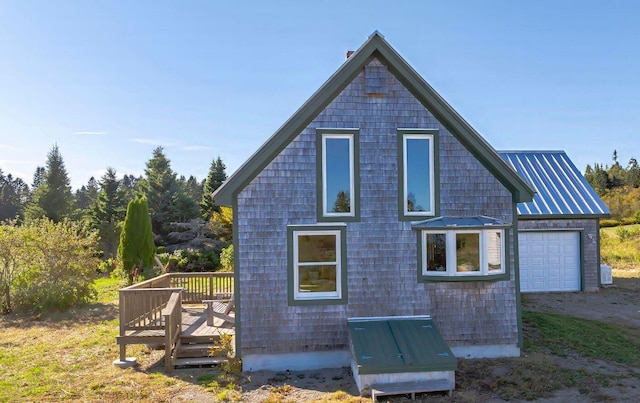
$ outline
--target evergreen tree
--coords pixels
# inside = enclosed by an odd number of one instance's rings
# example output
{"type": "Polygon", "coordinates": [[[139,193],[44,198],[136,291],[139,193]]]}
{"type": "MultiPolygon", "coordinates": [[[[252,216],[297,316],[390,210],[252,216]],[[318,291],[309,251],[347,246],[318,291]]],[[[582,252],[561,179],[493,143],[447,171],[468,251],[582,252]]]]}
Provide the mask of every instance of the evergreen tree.
{"type": "Polygon", "coordinates": [[[109,167],[106,172],[101,178],[99,184],[100,188],[96,198],[90,209],[88,220],[90,227],[97,230],[100,238],[100,242],[105,258],[114,257],[116,253],[119,240],[120,228],[119,224],[124,220],[126,211],[126,202],[124,199],[124,191],[116,176],[116,172],[113,168],[109,167]]]}
{"type": "Polygon", "coordinates": [[[28,205],[25,212],[25,218],[32,219],[46,217],[55,222],[59,222],[72,214],[73,210],[74,200],[71,190],[70,181],[61,155],[57,145],[54,145],[50,152],[48,153],[44,179],[34,192],[31,201],[28,205]]]}
{"type": "Polygon", "coordinates": [[[31,187],[32,193],[44,182],[45,178],[45,168],[43,167],[37,167],[34,173],[33,181],[31,187]]]}
{"type": "Polygon", "coordinates": [[[640,187],[640,167],[637,160],[632,157],[629,161],[626,173],[626,179],[625,183],[629,186],[636,188],[640,187]]]}
{"type": "Polygon", "coordinates": [[[185,181],[185,190],[189,197],[193,200],[198,202],[202,199],[203,191],[204,181],[200,182],[192,175],[185,181]]]}
{"type": "Polygon", "coordinates": [[[147,197],[153,232],[157,236],[159,236],[161,242],[168,233],[170,224],[174,217],[176,194],[178,187],[175,173],[171,170],[170,161],[165,155],[162,147],[157,147],[153,152],[152,158],[146,163],[145,176],[141,184],[141,188],[143,192],[147,197]]]}
{"type": "Polygon", "coordinates": [[[21,219],[23,208],[28,200],[29,194],[29,189],[27,184],[20,178],[13,178],[11,174],[5,175],[0,168],[0,221],[10,220],[16,218],[21,219]]]}
{"type": "Polygon", "coordinates": [[[123,200],[125,205],[134,198],[142,192],[139,188],[139,184],[143,181],[143,177],[136,177],[132,175],[124,175],[121,181],[121,187],[123,196],[123,200]]]}
{"type": "Polygon", "coordinates": [[[76,207],[81,210],[88,209],[92,205],[96,198],[100,188],[98,183],[93,176],[89,180],[87,184],[83,186],[75,192],[76,207]]]}
{"type": "Polygon", "coordinates": [[[216,160],[212,161],[208,175],[205,181],[202,197],[200,204],[204,218],[208,220],[212,217],[213,213],[219,211],[219,207],[215,205],[212,194],[227,179],[226,168],[219,155],[216,160]]]}
{"type": "Polygon", "coordinates": [[[173,212],[172,217],[172,222],[186,222],[192,219],[200,216],[200,207],[197,202],[198,198],[194,198],[194,189],[197,196],[197,190],[190,187],[195,183],[197,187],[197,181],[192,175],[187,181],[183,175],[177,181],[177,190],[174,196],[173,212]]]}
{"type": "Polygon", "coordinates": [[[122,265],[122,270],[129,284],[132,284],[137,277],[144,274],[145,270],[153,267],[153,263],[155,251],[147,200],[143,195],[142,197],[137,197],[129,203],[122,232],[120,235],[120,242],[118,248],[118,257],[122,265]]]}
{"type": "Polygon", "coordinates": [[[333,212],[349,212],[350,210],[350,198],[348,192],[343,191],[339,191],[336,198],[333,209],[333,212]]]}

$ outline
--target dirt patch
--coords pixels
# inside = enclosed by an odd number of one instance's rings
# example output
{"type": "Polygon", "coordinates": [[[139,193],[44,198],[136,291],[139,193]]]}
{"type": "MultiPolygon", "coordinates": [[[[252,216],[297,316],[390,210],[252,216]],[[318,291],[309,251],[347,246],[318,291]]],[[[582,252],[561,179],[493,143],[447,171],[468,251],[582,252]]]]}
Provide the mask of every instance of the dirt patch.
{"type": "Polygon", "coordinates": [[[535,293],[523,294],[522,298],[525,309],[541,312],[548,312],[611,323],[640,327],[640,292],[630,280],[616,280],[615,286],[603,288],[599,291],[586,293],[582,292],[576,293],[535,293]]]}

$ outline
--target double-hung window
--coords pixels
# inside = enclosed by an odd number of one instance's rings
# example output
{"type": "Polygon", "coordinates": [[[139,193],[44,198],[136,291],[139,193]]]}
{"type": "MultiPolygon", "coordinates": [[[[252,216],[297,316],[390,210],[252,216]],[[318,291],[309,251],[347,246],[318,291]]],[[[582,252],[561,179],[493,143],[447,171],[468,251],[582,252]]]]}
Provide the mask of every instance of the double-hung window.
{"type": "Polygon", "coordinates": [[[316,225],[314,226],[288,226],[289,262],[289,273],[288,277],[289,289],[289,301],[291,305],[318,304],[318,303],[331,304],[346,303],[346,226],[316,225]]]}
{"type": "Polygon", "coordinates": [[[437,161],[437,130],[419,129],[398,129],[399,167],[398,171],[399,177],[399,219],[404,220],[417,220],[437,214],[437,202],[436,193],[438,184],[437,161]]]}
{"type": "Polygon", "coordinates": [[[359,188],[358,173],[359,169],[358,154],[358,129],[317,129],[317,145],[318,159],[317,166],[318,190],[318,221],[350,221],[357,220],[359,216],[359,188]]]}

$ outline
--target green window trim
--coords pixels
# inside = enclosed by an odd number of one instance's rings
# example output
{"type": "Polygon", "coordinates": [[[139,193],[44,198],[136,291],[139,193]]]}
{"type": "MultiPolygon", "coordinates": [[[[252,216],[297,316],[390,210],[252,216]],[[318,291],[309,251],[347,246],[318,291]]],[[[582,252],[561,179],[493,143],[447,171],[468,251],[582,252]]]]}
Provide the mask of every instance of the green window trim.
{"type": "Polygon", "coordinates": [[[440,211],[439,200],[439,133],[438,129],[397,129],[397,136],[398,164],[398,221],[418,221],[430,217],[438,216],[440,211]],[[407,150],[407,139],[415,140],[424,139],[429,141],[429,159],[430,163],[429,168],[430,183],[429,192],[429,209],[423,212],[412,212],[407,209],[408,203],[407,201],[411,192],[407,189],[407,162],[406,158],[407,150]]]}
{"type": "Polygon", "coordinates": [[[347,304],[348,299],[347,294],[347,258],[346,225],[334,224],[320,224],[316,225],[287,225],[287,284],[288,306],[297,306],[336,305],[342,305],[347,304]],[[322,236],[325,235],[336,235],[336,258],[330,262],[331,266],[335,260],[336,272],[336,296],[331,296],[320,293],[315,299],[309,292],[308,297],[301,297],[301,293],[296,291],[298,288],[297,276],[300,265],[296,258],[298,253],[295,247],[297,245],[299,237],[308,236],[322,236]]]}
{"type": "MultiPolygon", "coordinates": [[[[417,231],[417,274],[418,282],[449,282],[472,281],[500,281],[509,280],[510,272],[510,249],[509,235],[513,229],[501,229],[499,228],[481,229],[459,228],[454,230],[443,229],[425,230],[417,231]],[[481,235],[480,251],[482,266],[479,274],[474,273],[472,274],[460,273],[451,268],[442,274],[427,273],[425,266],[427,257],[426,244],[426,234],[444,234],[447,238],[447,249],[450,249],[451,242],[455,251],[456,241],[456,234],[464,234],[466,233],[476,233],[481,235]],[[500,232],[502,241],[501,254],[501,263],[504,269],[499,271],[495,271],[489,270],[488,263],[487,241],[486,243],[487,234],[496,232],[500,232]]],[[[447,257],[447,262],[456,262],[456,254],[454,251],[453,256],[447,257]]]]}
{"type": "Polygon", "coordinates": [[[355,128],[344,128],[340,129],[336,128],[320,128],[316,130],[316,200],[317,222],[352,222],[360,220],[360,179],[359,146],[359,129],[355,128]],[[349,151],[350,187],[348,196],[349,200],[350,211],[343,213],[329,212],[327,192],[327,170],[325,152],[327,139],[333,139],[349,139],[350,143],[349,151]]]}

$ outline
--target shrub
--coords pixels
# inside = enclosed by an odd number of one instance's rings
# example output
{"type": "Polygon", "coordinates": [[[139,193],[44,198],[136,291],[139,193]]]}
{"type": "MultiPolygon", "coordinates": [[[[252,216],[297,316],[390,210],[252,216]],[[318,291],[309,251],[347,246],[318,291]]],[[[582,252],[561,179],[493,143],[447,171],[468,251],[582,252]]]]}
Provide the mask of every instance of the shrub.
{"type": "Polygon", "coordinates": [[[76,304],[89,301],[96,296],[93,283],[98,265],[97,252],[97,234],[87,231],[78,223],[65,220],[56,224],[47,219],[37,219],[19,228],[12,223],[0,225],[0,282],[3,292],[0,298],[0,305],[4,311],[19,310],[37,312],[48,309],[63,309],[76,304]]]}
{"type": "Polygon", "coordinates": [[[618,220],[612,219],[601,219],[600,222],[600,227],[604,228],[607,227],[614,227],[620,225],[620,223],[618,220]]]}
{"type": "Polygon", "coordinates": [[[192,272],[215,271],[219,269],[220,263],[220,256],[213,250],[206,251],[189,249],[177,249],[172,254],[164,253],[158,255],[161,262],[166,266],[168,272],[192,272]]]}
{"type": "Polygon", "coordinates": [[[150,271],[154,264],[155,247],[153,241],[153,237],[147,201],[145,197],[137,197],[130,202],[128,206],[123,229],[120,236],[120,243],[118,249],[118,258],[122,265],[122,272],[128,283],[131,284],[140,276],[148,276],[153,274],[150,271]]]}
{"type": "Polygon", "coordinates": [[[234,269],[234,250],[233,245],[229,245],[221,251],[220,257],[221,269],[223,271],[232,272],[234,269]]]}

